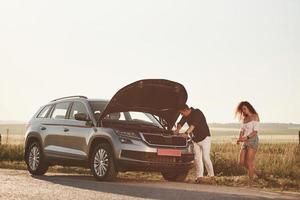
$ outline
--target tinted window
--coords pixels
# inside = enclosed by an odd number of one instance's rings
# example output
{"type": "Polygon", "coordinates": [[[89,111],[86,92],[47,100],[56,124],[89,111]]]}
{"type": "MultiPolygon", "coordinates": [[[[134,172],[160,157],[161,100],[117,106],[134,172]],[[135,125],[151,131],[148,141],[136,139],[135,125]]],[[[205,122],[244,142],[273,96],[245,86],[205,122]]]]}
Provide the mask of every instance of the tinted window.
{"type": "Polygon", "coordinates": [[[68,102],[64,102],[66,103],[60,103],[56,104],[53,112],[51,118],[58,119],[65,119],[69,105],[70,103],[68,102]]]}
{"type": "Polygon", "coordinates": [[[86,109],[83,103],[79,102],[74,102],[70,113],[70,119],[75,119],[75,114],[79,113],[83,113],[88,114],[86,109]]]}
{"type": "Polygon", "coordinates": [[[45,106],[40,112],[37,117],[38,118],[45,118],[48,112],[52,106],[53,105],[47,105],[49,106],[45,106]]]}

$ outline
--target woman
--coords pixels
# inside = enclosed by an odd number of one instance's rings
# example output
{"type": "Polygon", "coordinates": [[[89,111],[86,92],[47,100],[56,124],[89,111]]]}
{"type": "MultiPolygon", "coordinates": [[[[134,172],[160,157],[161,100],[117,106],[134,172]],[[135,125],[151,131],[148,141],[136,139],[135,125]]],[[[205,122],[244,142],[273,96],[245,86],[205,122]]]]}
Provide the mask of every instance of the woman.
{"type": "Polygon", "coordinates": [[[242,101],[244,102],[240,102],[236,110],[236,116],[239,116],[240,120],[241,122],[242,120],[242,127],[240,133],[239,140],[238,138],[237,143],[238,145],[240,142],[244,142],[240,151],[239,162],[240,165],[248,169],[248,174],[250,179],[254,179],[254,174],[258,175],[257,174],[256,170],[255,172],[254,161],[259,142],[258,136],[258,132],[259,118],[258,114],[251,104],[246,101],[242,101]]]}

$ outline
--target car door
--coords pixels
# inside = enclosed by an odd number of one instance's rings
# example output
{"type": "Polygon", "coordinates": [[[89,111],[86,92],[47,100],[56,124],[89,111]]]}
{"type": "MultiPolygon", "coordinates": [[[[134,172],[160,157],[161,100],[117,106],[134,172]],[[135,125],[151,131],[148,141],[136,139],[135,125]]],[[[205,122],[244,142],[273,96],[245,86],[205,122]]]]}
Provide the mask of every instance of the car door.
{"type": "Polygon", "coordinates": [[[71,105],[71,102],[59,102],[54,105],[52,109],[48,119],[42,124],[41,130],[43,130],[44,134],[43,133],[44,141],[44,151],[46,156],[52,158],[66,158],[68,154],[68,149],[65,148],[65,140],[66,130],[64,127],[68,120],[67,119],[66,120],[68,111],[71,105]]]}
{"type": "Polygon", "coordinates": [[[75,119],[75,115],[78,113],[83,113],[87,115],[91,119],[88,112],[88,108],[86,104],[82,102],[78,101],[74,101],[72,104],[67,118],[68,118],[67,122],[64,127],[64,130],[68,130],[65,133],[64,142],[64,146],[67,150],[68,148],[69,158],[76,160],[87,160],[88,158],[87,151],[88,153],[88,141],[89,137],[93,134],[94,130],[91,121],[80,121],[75,119]]]}

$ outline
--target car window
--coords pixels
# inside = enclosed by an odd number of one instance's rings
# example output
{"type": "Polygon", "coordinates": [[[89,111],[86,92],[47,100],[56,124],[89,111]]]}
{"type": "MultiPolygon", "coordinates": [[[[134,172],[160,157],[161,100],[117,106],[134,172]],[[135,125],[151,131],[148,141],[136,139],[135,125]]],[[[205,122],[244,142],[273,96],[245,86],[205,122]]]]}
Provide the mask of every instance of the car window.
{"type": "Polygon", "coordinates": [[[98,122],[99,117],[100,119],[101,114],[107,105],[109,103],[106,101],[89,101],[90,106],[94,115],[95,118],[98,122]]]}
{"type": "Polygon", "coordinates": [[[125,112],[118,112],[116,113],[111,113],[106,116],[105,119],[120,120],[125,121],[126,119],[124,113],[125,112]]]}
{"type": "Polygon", "coordinates": [[[52,113],[51,118],[56,119],[65,119],[67,112],[68,108],[70,104],[69,102],[63,102],[65,103],[60,103],[56,104],[53,112],[52,113]]]}
{"type": "Polygon", "coordinates": [[[144,114],[146,113],[138,112],[129,112],[131,117],[131,120],[136,121],[141,121],[146,122],[153,123],[153,120],[149,118],[149,115],[144,114]]]}
{"type": "Polygon", "coordinates": [[[37,116],[37,118],[45,118],[48,112],[52,106],[53,105],[47,105],[49,106],[45,106],[40,112],[37,116]]]}
{"type": "Polygon", "coordinates": [[[100,113],[98,114],[102,113],[106,106],[107,106],[108,102],[104,101],[91,101],[89,102],[91,107],[91,108],[94,114],[95,113],[100,113]]]}
{"type": "Polygon", "coordinates": [[[86,109],[84,104],[80,102],[74,102],[72,106],[72,108],[70,112],[70,116],[69,119],[75,119],[75,114],[79,113],[83,113],[88,114],[87,110],[86,109]]]}
{"type": "Polygon", "coordinates": [[[123,112],[111,113],[107,115],[104,119],[111,120],[127,121],[131,121],[144,124],[151,124],[153,125],[161,128],[162,127],[160,123],[158,122],[157,118],[153,115],[148,113],[140,112],[128,111],[130,112],[123,112]]]}

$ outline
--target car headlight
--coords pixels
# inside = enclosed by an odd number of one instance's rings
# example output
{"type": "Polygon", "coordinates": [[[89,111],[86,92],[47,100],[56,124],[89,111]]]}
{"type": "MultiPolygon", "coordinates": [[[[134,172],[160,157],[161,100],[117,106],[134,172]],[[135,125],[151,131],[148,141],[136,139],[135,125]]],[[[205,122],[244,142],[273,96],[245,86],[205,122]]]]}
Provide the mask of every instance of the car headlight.
{"type": "Polygon", "coordinates": [[[120,137],[126,137],[136,139],[141,139],[141,137],[139,133],[135,132],[128,132],[117,130],[115,130],[116,134],[120,137]]]}

